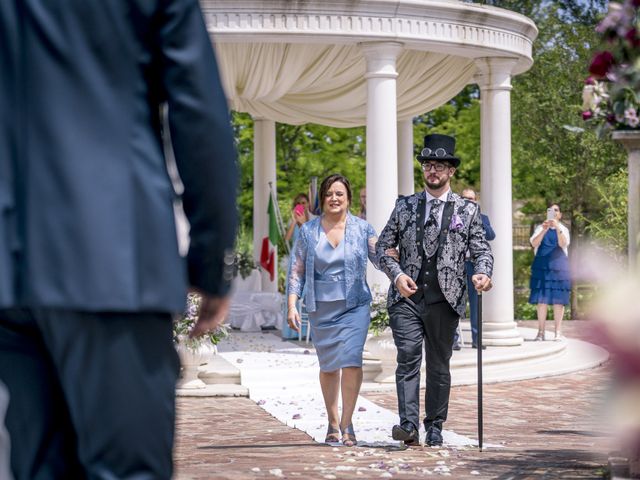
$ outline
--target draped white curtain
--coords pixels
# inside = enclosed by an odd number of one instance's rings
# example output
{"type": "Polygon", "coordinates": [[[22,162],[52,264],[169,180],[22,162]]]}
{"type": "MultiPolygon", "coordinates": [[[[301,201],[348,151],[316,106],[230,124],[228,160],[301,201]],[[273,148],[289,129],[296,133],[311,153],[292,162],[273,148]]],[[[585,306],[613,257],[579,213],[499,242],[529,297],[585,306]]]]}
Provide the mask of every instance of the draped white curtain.
{"type": "MultiPolygon", "coordinates": [[[[269,43],[253,44],[217,43],[216,50],[223,83],[232,109],[287,124],[315,123],[342,128],[365,125],[367,108],[366,62],[359,47],[355,45],[285,44],[269,43]]],[[[397,92],[398,118],[410,118],[434,109],[454,97],[471,79],[476,71],[472,59],[436,53],[405,50],[397,60],[397,92]]]]}

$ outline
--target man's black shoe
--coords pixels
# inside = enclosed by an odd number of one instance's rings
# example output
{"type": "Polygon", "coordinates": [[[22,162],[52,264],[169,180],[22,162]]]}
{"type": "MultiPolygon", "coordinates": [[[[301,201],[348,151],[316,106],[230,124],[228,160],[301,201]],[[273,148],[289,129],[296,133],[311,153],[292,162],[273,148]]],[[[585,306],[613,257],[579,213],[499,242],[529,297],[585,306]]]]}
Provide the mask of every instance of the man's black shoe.
{"type": "Polygon", "coordinates": [[[461,346],[459,342],[455,342],[452,347],[452,349],[457,351],[461,350],[461,346]]]}
{"type": "MultiPolygon", "coordinates": [[[[477,343],[472,343],[472,348],[477,349],[478,347],[477,343]]],[[[482,349],[484,350],[486,349],[486,345],[482,345],[482,349]]]]}
{"type": "Polygon", "coordinates": [[[419,433],[413,426],[409,431],[399,425],[394,425],[392,429],[392,439],[397,440],[403,441],[407,445],[419,445],[419,433]]]}
{"type": "Polygon", "coordinates": [[[443,438],[440,429],[433,425],[428,428],[426,433],[425,444],[428,446],[440,446],[443,442],[443,438]]]}

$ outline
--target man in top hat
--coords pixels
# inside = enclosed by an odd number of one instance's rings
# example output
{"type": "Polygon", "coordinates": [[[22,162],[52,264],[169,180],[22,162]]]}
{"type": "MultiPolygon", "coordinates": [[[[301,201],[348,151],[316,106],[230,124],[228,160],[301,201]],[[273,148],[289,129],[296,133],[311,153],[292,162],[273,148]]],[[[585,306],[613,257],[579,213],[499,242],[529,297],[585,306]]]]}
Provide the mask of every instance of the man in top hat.
{"type": "Polygon", "coordinates": [[[455,155],[455,138],[446,135],[432,134],[424,137],[424,147],[417,159],[422,165],[426,186],[424,191],[398,199],[391,215],[378,240],[377,251],[381,268],[391,280],[387,303],[395,343],[398,351],[396,378],[400,423],[392,428],[393,439],[404,441],[406,445],[419,444],[419,389],[423,342],[426,354],[425,443],[430,446],[442,445],[442,427],[447,417],[450,388],[450,360],[454,335],[460,318],[464,314],[466,281],[465,256],[468,250],[474,267],[473,284],[478,291],[490,290],[493,261],[490,246],[486,240],[478,205],[462,198],[451,191],[450,180],[461,161],[455,155]],[[393,254],[397,247],[400,255],[393,254]]]}

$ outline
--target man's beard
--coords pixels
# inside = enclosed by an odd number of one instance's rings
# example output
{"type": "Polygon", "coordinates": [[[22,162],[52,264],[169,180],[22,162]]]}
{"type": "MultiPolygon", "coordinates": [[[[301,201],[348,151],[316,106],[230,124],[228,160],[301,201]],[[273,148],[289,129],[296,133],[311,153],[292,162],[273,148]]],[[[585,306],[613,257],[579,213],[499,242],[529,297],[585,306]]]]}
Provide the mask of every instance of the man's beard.
{"type": "Polygon", "coordinates": [[[441,178],[436,179],[438,180],[432,181],[428,179],[425,180],[427,186],[432,189],[437,189],[445,185],[448,179],[445,177],[441,178]]]}

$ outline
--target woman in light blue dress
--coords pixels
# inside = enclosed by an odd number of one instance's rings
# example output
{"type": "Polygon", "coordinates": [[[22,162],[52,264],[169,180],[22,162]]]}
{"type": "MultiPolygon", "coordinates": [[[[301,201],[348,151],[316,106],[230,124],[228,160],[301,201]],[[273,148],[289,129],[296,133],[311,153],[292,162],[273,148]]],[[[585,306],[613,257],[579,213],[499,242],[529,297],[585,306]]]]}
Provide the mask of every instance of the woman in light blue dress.
{"type": "Polygon", "coordinates": [[[366,281],[367,257],[377,266],[375,251],[376,235],[374,229],[365,221],[348,213],[352,197],[349,181],[342,175],[334,174],[324,180],[319,188],[323,215],[302,225],[292,252],[288,278],[288,322],[290,327],[296,330],[300,329],[300,316],[295,305],[305,288],[305,303],[309,318],[312,339],[318,356],[320,367],[320,383],[329,420],[326,443],[340,442],[349,447],[357,443],[352,423],[352,417],[362,381],[362,356],[370,319],[371,294],[366,281]],[[339,415],[338,401],[342,394],[342,416],[339,415]]]}

